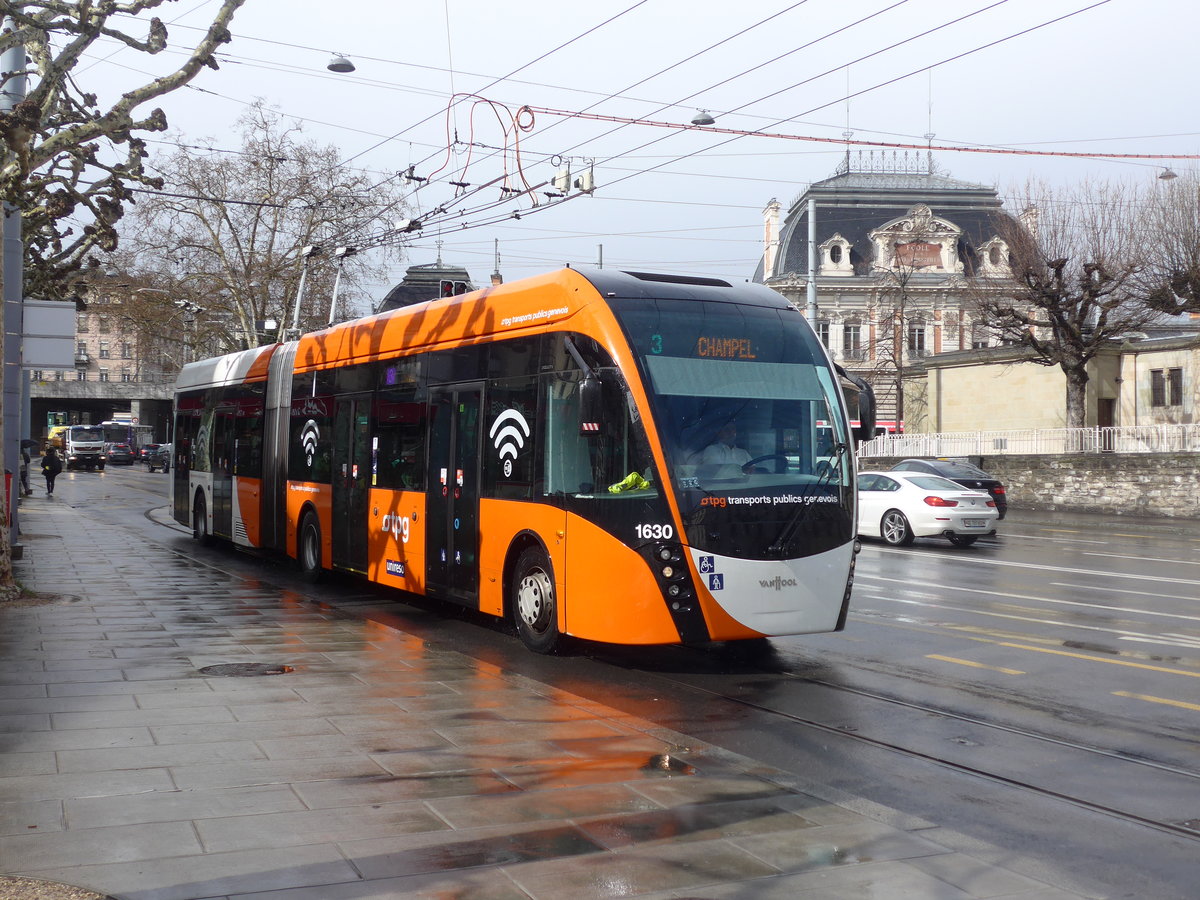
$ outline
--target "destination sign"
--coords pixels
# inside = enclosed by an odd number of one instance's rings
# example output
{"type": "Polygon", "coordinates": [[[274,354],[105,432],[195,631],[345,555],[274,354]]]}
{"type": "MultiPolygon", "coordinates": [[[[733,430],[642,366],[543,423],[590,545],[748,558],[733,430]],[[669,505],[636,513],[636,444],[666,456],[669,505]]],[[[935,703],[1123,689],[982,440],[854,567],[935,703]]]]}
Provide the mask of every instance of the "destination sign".
{"type": "Polygon", "coordinates": [[[702,335],[698,337],[695,347],[695,356],[705,358],[734,359],[752,360],[757,358],[752,340],[745,338],[740,338],[709,336],[702,335]]]}

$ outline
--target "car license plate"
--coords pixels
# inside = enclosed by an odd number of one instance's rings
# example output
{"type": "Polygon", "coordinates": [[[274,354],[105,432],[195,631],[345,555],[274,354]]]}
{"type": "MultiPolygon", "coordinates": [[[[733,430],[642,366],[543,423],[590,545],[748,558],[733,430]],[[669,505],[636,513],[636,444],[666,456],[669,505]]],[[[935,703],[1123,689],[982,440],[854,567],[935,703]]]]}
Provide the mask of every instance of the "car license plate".
{"type": "Polygon", "coordinates": [[[984,527],[986,521],[982,519],[963,519],[963,527],[984,527]]]}

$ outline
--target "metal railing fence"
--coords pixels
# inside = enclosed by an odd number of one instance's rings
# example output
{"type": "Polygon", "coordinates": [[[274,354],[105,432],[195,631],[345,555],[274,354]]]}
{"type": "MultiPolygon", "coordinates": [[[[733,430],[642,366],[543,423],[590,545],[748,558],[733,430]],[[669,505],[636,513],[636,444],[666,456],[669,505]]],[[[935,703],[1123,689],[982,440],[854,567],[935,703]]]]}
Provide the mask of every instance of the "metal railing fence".
{"type": "Polygon", "coordinates": [[[1049,455],[1083,453],[1150,453],[1155,452],[1200,453],[1200,424],[1193,423],[1069,429],[1035,429],[924,434],[886,434],[859,445],[859,457],[951,457],[1038,454],[1049,455]]]}

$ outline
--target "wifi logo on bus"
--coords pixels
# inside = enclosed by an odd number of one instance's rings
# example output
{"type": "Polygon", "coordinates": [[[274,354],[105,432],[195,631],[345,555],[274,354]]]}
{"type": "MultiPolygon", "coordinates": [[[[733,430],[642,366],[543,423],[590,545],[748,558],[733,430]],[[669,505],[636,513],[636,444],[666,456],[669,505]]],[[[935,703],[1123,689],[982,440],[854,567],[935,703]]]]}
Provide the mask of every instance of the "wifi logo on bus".
{"type": "Polygon", "coordinates": [[[306,463],[311,469],[320,435],[319,427],[314,420],[308,419],[301,430],[300,441],[305,457],[306,463]]]}
{"type": "Polygon", "coordinates": [[[513,461],[524,446],[531,433],[531,429],[526,419],[518,410],[510,408],[501,413],[492,424],[489,434],[498,456],[503,462],[504,475],[510,478],[513,468],[513,461]]]}

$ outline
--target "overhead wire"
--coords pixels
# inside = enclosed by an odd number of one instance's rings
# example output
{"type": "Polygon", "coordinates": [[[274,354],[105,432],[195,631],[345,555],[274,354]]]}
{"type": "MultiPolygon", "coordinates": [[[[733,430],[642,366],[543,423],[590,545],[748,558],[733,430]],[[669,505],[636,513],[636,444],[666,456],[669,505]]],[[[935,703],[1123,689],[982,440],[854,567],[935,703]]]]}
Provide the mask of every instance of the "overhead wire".
{"type": "MultiPolygon", "coordinates": [[[[851,97],[861,95],[950,62],[998,45],[1068,19],[1109,3],[1112,0],[1098,0],[1098,1],[1065,14],[979,46],[970,50],[959,53],[933,64],[916,69],[904,74],[853,93],[851,97]]],[[[655,171],[670,163],[675,163],[702,154],[708,150],[727,145],[759,132],[739,133],[715,145],[678,156],[667,162],[624,177],[609,183],[609,186],[655,171]]],[[[859,58],[854,63],[860,62],[870,57],[908,42],[918,37],[922,37],[977,13],[1000,4],[996,3],[975,12],[936,27],[872,53],[859,58]]],[[[810,114],[815,111],[845,101],[849,97],[841,97],[795,115],[780,119],[774,124],[782,124],[810,114]]],[[[773,92],[767,96],[742,105],[739,109],[743,109],[764,99],[768,99],[792,88],[810,82],[811,78],[783,90],[773,92]]],[[[659,138],[641,145],[633,150],[642,150],[666,138],[659,138]]],[[[843,68],[839,66],[828,70],[824,75],[843,68]]],[[[845,143],[830,138],[831,143],[845,143]]],[[[609,158],[609,161],[622,157],[618,155],[609,158]]],[[[685,130],[695,130],[703,126],[697,126],[685,130]]],[[[920,149],[926,149],[923,145],[920,149]]]]}

